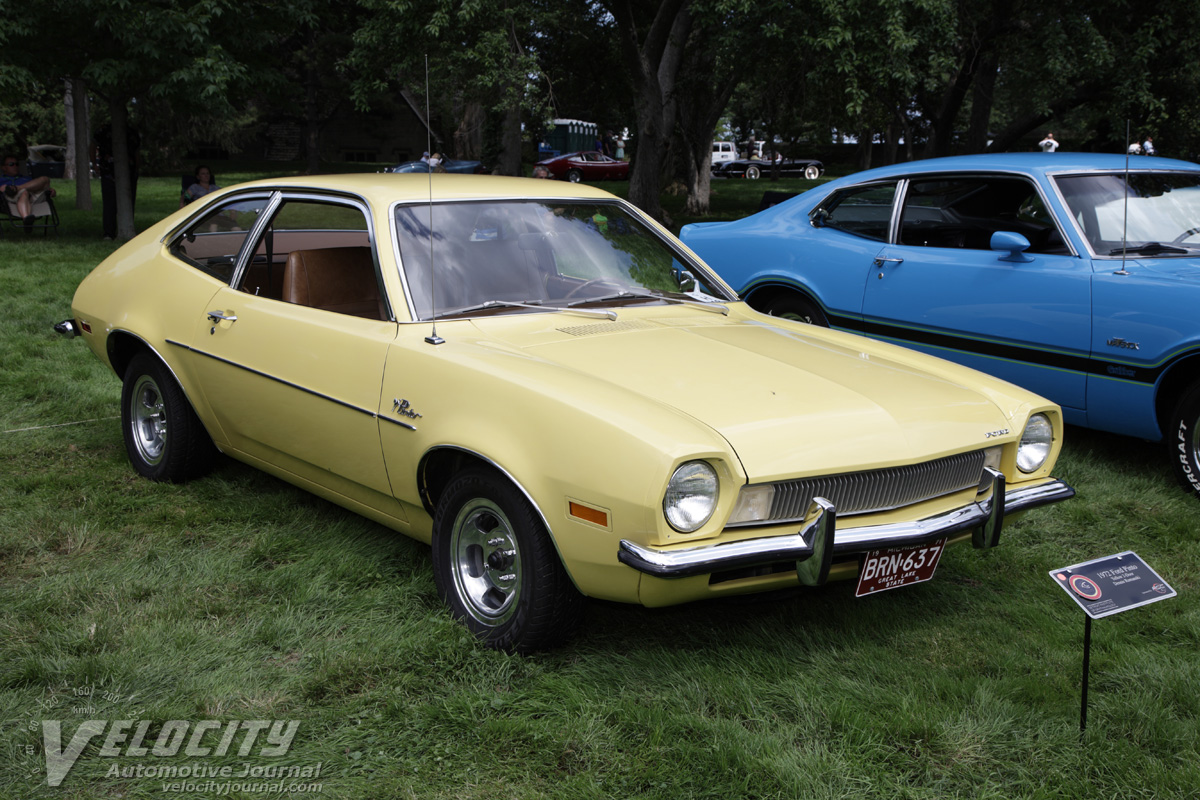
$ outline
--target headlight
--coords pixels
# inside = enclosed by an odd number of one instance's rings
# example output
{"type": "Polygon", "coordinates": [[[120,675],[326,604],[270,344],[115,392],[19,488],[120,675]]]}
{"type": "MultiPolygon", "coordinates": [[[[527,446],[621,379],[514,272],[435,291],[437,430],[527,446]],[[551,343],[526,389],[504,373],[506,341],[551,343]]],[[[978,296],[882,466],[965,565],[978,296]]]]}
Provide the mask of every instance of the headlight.
{"type": "Polygon", "coordinates": [[[716,507],[719,493],[719,483],[714,469],[705,462],[694,461],[683,464],[676,469],[669,482],[663,502],[664,513],[669,524],[678,531],[688,533],[695,531],[708,521],[716,507]]]}
{"type": "Polygon", "coordinates": [[[1036,414],[1030,418],[1023,432],[1017,453],[1017,466],[1023,473],[1030,473],[1035,471],[1043,465],[1050,454],[1053,440],[1053,426],[1047,417],[1042,414],[1036,414]]]}

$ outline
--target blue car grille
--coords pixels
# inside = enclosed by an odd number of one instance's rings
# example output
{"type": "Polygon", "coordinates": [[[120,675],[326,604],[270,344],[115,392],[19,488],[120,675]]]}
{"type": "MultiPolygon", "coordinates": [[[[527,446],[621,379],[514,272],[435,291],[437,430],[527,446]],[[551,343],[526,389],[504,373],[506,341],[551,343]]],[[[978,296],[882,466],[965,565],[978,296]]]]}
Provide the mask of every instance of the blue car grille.
{"type": "Polygon", "coordinates": [[[890,510],[978,486],[981,482],[985,460],[985,450],[951,456],[923,463],[861,472],[816,477],[776,483],[769,523],[804,519],[814,497],[823,497],[833,503],[839,517],[890,510]]]}

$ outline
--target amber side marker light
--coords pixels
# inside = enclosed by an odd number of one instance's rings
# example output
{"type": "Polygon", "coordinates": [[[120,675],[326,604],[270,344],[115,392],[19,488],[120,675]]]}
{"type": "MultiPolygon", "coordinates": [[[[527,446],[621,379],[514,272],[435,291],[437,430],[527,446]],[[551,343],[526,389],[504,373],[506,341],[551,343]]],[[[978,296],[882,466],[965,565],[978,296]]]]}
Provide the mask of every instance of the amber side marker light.
{"type": "Polygon", "coordinates": [[[570,515],[584,521],[606,528],[608,527],[608,514],[603,511],[589,507],[573,501],[569,501],[569,511],[570,515]]]}

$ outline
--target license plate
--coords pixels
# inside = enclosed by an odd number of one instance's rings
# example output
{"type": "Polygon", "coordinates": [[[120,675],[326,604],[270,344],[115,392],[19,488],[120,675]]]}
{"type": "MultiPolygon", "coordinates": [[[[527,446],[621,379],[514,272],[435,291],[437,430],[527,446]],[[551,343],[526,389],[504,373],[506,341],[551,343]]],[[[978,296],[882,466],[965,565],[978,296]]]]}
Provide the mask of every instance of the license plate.
{"type": "Polygon", "coordinates": [[[856,598],[903,586],[927,581],[932,578],[946,541],[942,539],[931,543],[868,552],[864,559],[856,592],[856,598]]]}

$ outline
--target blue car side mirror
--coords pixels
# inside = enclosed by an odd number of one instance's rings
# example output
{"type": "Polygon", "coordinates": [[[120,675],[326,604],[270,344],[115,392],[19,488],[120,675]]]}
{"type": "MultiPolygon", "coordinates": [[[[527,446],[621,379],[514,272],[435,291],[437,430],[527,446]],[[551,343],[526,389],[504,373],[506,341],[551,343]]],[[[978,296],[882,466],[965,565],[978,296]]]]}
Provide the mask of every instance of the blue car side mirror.
{"type": "Polygon", "coordinates": [[[1021,234],[1009,231],[995,231],[992,236],[990,242],[991,249],[1001,251],[1008,251],[1008,255],[1000,257],[1000,261],[1021,262],[1030,262],[1035,260],[1025,252],[1031,245],[1028,239],[1021,234]]]}

